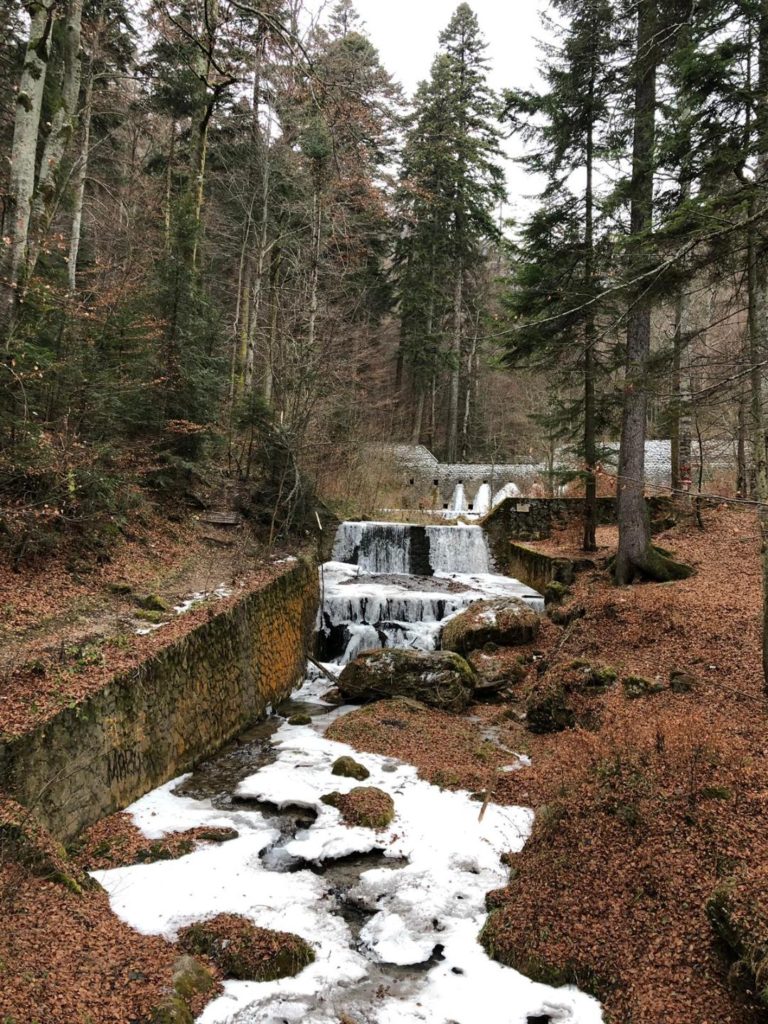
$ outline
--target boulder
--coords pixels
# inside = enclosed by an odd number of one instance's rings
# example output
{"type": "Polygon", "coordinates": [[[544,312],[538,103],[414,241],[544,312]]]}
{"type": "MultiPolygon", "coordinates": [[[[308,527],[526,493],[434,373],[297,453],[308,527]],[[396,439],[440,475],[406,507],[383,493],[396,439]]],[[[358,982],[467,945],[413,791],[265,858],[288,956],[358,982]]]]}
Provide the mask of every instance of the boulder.
{"type": "Polygon", "coordinates": [[[576,715],[569,701],[565,687],[557,681],[549,681],[537,687],[529,696],[526,708],[526,723],[531,732],[539,734],[563,731],[574,726],[576,722],[576,715]]]}
{"type": "Polygon", "coordinates": [[[322,797],[322,802],[339,810],[346,825],[382,830],[388,827],[394,818],[395,811],[393,799],[385,792],[375,787],[355,787],[348,793],[333,792],[322,797]]]}
{"type": "Polygon", "coordinates": [[[335,761],[332,767],[332,774],[336,776],[353,778],[359,781],[365,781],[371,774],[365,767],[350,756],[342,756],[335,761]]]}
{"type": "Polygon", "coordinates": [[[644,677],[634,675],[630,675],[622,678],[622,686],[627,697],[631,699],[636,699],[657,694],[664,690],[664,685],[657,680],[651,680],[644,677]]]}
{"type": "Polygon", "coordinates": [[[541,617],[523,600],[516,598],[504,598],[479,601],[449,620],[444,627],[442,635],[442,649],[464,654],[480,648],[490,642],[503,646],[516,646],[532,642],[538,634],[541,617]]]}
{"type": "Polygon", "coordinates": [[[488,644],[484,649],[471,652],[466,658],[479,677],[475,687],[475,699],[481,699],[485,696],[492,696],[520,681],[526,674],[525,664],[514,652],[497,649],[488,644]]]}
{"type": "Polygon", "coordinates": [[[189,953],[209,957],[220,969],[225,977],[253,981],[270,981],[296,975],[315,959],[314,952],[305,940],[291,933],[270,930],[256,926],[249,919],[233,914],[221,914],[216,917],[187,926],[180,931],[178,938],[179,946],[189,953]]]}
{"type": "Polygon", "coordinates": [[[463,711],[471,702],[476,682],[476,674],[469,664],[457,654],[449,651],[428,652],[394,649],[381,649],[364,653],[345,667],[339,677],[338,686],[345,699],[355,704],[395,697],[408,697],[432,707],[455,712],[463,711]]]}

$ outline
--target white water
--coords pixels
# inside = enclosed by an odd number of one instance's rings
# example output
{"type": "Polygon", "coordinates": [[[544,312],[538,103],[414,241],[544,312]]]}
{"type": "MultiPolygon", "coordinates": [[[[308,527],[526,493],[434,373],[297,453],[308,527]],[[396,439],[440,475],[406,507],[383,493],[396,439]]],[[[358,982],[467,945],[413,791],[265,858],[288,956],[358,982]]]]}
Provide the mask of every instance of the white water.
{"type": "Polygon", "coordinates": [[[505,485],[494,495],[492,505],[495,507],[507,498],[512,498],[519,497],[521,493],[519,488],[515,483],[511,482],[505,485]]]}
{"type": "Polygon", "coordinates": [[[408,524],[380,522],[345,522],[339,527],[332,554],[332,561],[357,565],[362,572],[393,575],[415,573],[429,575],[446,572],[457,573],[487,573],[491,571],[490,557],[484,533],[480,527],[468,525],[442,526],[419,526],[408,524]]]}
{"type": "Polygon", "coordinates": [[[426,532],[429,543],[429,560],[434,574],[452,573],[467,574],[487,574],[491,572],[491,560],[484,531],[478,526],[456,525],[454,526],[426,526],[426,532]]]}
{"type": "MultiPolygon", "coordinates": [[[[386,859],[381,866],[362,872],[351,897],[372,910],[356,944],[344,919],[333,912],[334,898],[330,883],[306,867],[287,874],[272,870],[260,856],[280,839],[258,811],[216,810],[209,801],[174,796],[173,790],[182,780],[167,784],[127,809],[146,836],[157,839],[170,831],[204,825],[236,828],[240,837],[226,844],[205,846],[182,859],[94,873],[109,894],[113,910],[137,931],[173,939],[185,924],[221,913],[239,913],[262,927],[293,931],[307,938],[316,950],[316,961],[294,978],[265,983],[226,981],[223,995],[212,1002],[198,1019],[198,1024],[337,1024],[342,1011],[361,1024],[526,1024],[528,1015],[550,1014],[553,1021],[575,1024],[602,1024],[598,1003],[571,987],[555,989],[535,983],[488,958],[476,940],[485,917],[484,892],[505,883],[507,873],[499,859],[504,852],[521,850],[530,830],[533,814],[525,808],[489,806],[481,824],[477,804],[468,794],[444,792],[419,779],[413,767],[324,739],[322,732],[338,711],[315,718],[313,727],[282,727],[274,738],[277,760],[241,782],[237,794],[283,806],[310,807],[318,819],[285,845],[285,855],[309,865],[378,849],[386,859]],[[332,789],[346,791],[358,783],[330,774],[334,759],[351,754],[372,773],[367,783],[388,791],[395,801],[397,818],[385,833],[343,826],[337,811],[323,804],[319,797],[332,789]],[[438,944],[444,957],[377,996],[367,981],[376,964],[426,964],[438,944]]],[[[298,696],[311,697],[312,683],[298,696]]]]}
{"type": "Polygon", "coordinates": [[[489,597],[518,597],[538,611],[544,611],[543,598],[530,588],[511,578],[487,573],[439,573],[433,578],[419,579],[416,589],[407,577],[368,576],[359,578],[357,567],[344,563],[331,562],[324,565],[322,571],[322,606],[319,612],[318,629],[328,634],[335,627],[344,627],[346,647],[339,657],[340,664],[346,664],[360,653],[382,647],[405,647],[427,651],[436,649],[444,622],[474,602],[489,597]],[[445,589],[449,583],[456,589],[445,589]]]}
{"type": "MultiPolygon", "coordinates": [[[[544,1015],[561,1024],[603,1024],[599,1004],[571,986],[553,990],[489,959],[476,939],[485,919],[484,894],[508,880],[500,856],[523,848],[534,816],[527,808],[489,805],[481,822],[470,794],[446,792],[419,779],[415,768],[390,758],[362,753],[324,738],[326,726],[350,708],[330,708],[320,697],[329,684],[314,672],[296,696],[316,711],[312,726],[281,726],[272,739],[277,759],[240,781],[237,796],[282,807],[310,808],[318,817],[286,840],[261,810],[217,809],[211,801],[173,795],[179,779],[149,794],[127,809],[137,826],[149,839],[200,825],[234,827],[240,837],[225,844],[203,846],[182,859],[94,873],[109,894],[113,911],[137,930],[173,940],[184,925],[222,913],[239,913],[262,927],[294,931],[314,945],[316,960],[296,977],[268,983],[230,981],[198,1019],[198,1024],[337,1024],[343,1013],[360,1024],[526,1024],[528,1017],[544,1015]],[[357,782],[331,775],[332,762],[341,755],[352,755],[372,773],[366,782],[391,794],[397,817],[385,832],[349,827],[319,798],[332,790],[349,791],[357,782]],[[361,871],[346,899],[364,910],[367,918],[356,937],[344,916],[335,882],[309,867],[376,850],[385,858],[378,867],[361,871]]],[[[446,616],[473,599],[525,589],[515,580],[480,574],[436,577],[436,588],[450,579],[464,587],[459,593],[414,590],[387,580],[354,582],[358,567],[331,563],[324,570],[325,601],[361,650],[379,632],[365,617],[403,615],[403,622],[389,624],[391,643],[402,647],[412,640],[433,643],[446,616]]],[[[529,761],[511,752],[508,770],[518,770],[529,761]]],[[[325,666],[334,675],[342,668],[336,663],[325,666]]]]}
{"type": "Polygon", "coordinates": [[[459,483],[455,486],[448,510],[451,515],[458,515],[468,511],[465,489],[462,483],[459,483]]]}
{"type": "Polygon", "coordinates": [[[409,573],[411,569],[411,527],[407,524],[379,522],[345,522],[340,527],[336,537],[332,555],[332,561],[358,564],[361,570],[372,573],[393,574],[409,573]]]}
{"type": "Polygon", "coordinates": [[[484,516],[490,511],[492,494],[490,485],[484,482],[478,490],[474,502],[474,512],[479,516],[484,516]]]}

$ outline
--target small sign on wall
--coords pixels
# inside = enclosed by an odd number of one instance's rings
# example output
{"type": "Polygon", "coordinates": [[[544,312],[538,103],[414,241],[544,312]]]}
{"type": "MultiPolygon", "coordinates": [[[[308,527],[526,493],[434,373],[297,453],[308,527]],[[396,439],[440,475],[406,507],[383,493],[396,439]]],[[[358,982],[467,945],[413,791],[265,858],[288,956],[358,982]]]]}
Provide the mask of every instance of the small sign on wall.
{"type": "Polygon", "coordinates": [[[530,503],[516,503],[515,510],[519,513],[529,513],[531,509],[530,503]]]}

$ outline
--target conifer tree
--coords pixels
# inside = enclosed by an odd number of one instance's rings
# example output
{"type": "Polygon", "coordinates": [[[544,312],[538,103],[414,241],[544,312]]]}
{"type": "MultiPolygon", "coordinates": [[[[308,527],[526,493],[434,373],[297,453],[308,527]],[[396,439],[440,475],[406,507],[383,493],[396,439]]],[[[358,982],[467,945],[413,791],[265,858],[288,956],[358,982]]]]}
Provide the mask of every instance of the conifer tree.
{"type": "Polygon", "coordinates": [[[423,374],[418,331],[425,330],[430,363],[437,352],[444,353],[449,369],[449,391],[445,449],[449,462],[458,456],[459,406],[463,361],[466,354],[465,321],[471,298],[471,274],[485,262],[488,244],[500,236],[494,214],[506,193],[500,158],[497,99],[487,84],[486,48],[476,16],[467,3],[461,3],[440,38],[441,49],[432,66],[430,81],[419,89],[409,127],[401,186],[408,235],[401,249],[401,291],[407,355],[423,374]],[[428,312],[425,320],[408,323],[409,316],[426,296],[428,312]],[[435,262],[427,262],[427,279],[419,267],[427,253],[432,257],[440,251],[444,255],[435,262]],[[438,331],[440,346],[430,343],[432,331],[438,331]]]}
{"type": "Polygon", "coordinates": [[[625,88],[617,57],[620,51],[620,27],[612,4],[606,0],[556,0],[554,7],[564,26],[555,30],[555,41],[544,46],[544,76],[549,90],[540,94],[509,91],[506,97],[506,115],[515,130],[536,147],[523,161],[530,171],[547,176],[539,206],[523,231],[515,285],[508,302],[516,323],[506,345],[509,363],[534,359],[554,374],[578,372],[582,377],[581,397],[567,413],[557,432],[570,441],[571,424],[581,423],[582,441],[575,446],[583,458],[586,496],[583,546],[594,551],[597,520],[595,471],[599,455],[597,436],[600,417],[596,394],[600,366],[598,320],[605,307],[599,303],[600,281],[611,248],[605,233],[600,233],[601,196],[596,185],[599,165],[611,156],[623,140],[614,124],[613,107],[625,88]]]}

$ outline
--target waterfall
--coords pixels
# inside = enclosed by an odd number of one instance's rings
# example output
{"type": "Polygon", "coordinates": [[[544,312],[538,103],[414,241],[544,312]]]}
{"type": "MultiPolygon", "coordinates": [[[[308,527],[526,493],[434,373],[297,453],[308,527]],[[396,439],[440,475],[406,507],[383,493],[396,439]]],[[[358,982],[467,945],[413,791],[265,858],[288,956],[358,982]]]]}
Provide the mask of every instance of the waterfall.
{"type": "Polygon", "coordinates": [[[463,483],[459,482],[455,487],[448,511],[452,515],[458,515],[467,511],[468,509],[463,483]]]}
{"type": "Polygon", "coordinates": [[[414,569],[414,557],[419,552],[412,553],[413,531],[420,529],[406,524],[383,522],[344,522],[337,533],[332,556],[333,561],[356,564],[365,572],[377,574],[407,574],[418,571],[430,574],[427,563],[414,569]]]}
{"type": "Polygon", "coordinates": [[[491,489],[489,484],[483,483],[478,490],[474,503],[474,512],[479,516],[484,516],[491,510],[491,489]]]}
{"type": "Polygon", "coordinates": [[[480,526],[425,526],[380,522],[345,522],[338,529],[333,551],[333,561],[323,567],[323,604],[318,617],[318,654],[322,661],[345,664],[364,651],[382,647],[410,648],[425,651],[436,649],[444,622],[476,601],[488,597],[519,597],[538,610],[544,610],[542,597],[515,579],[492,574],[485,534],[480,526]]]}
{"type": "Polygon", "coordinates": [[[344,522],[339,529],[333,549],[332,561],[357,565],[362,572],[371,574],[432,576],[437,573],[454,573],[483,574],[491,572],[489,554],[483,530],[477,526],[422,526],[407,524],[380,522],[344,522]]]}
{"type": "Polygon", "coordinates": [[[433,573],[453,573],[486,574],[491,571],[489,553],[484,532],[480,526],[455,525],[457,526],[427,526],[426,532],[429,543],[429,560],[433,573]]]}
{"type": "Polygon", "coordinates": [[[500,489],[494,496],[492,504],[494,508],[503,501],[508,498],[512,498],[519,497],[521,493],[519,488],[514,482],[509,482],[500,489]]]}

